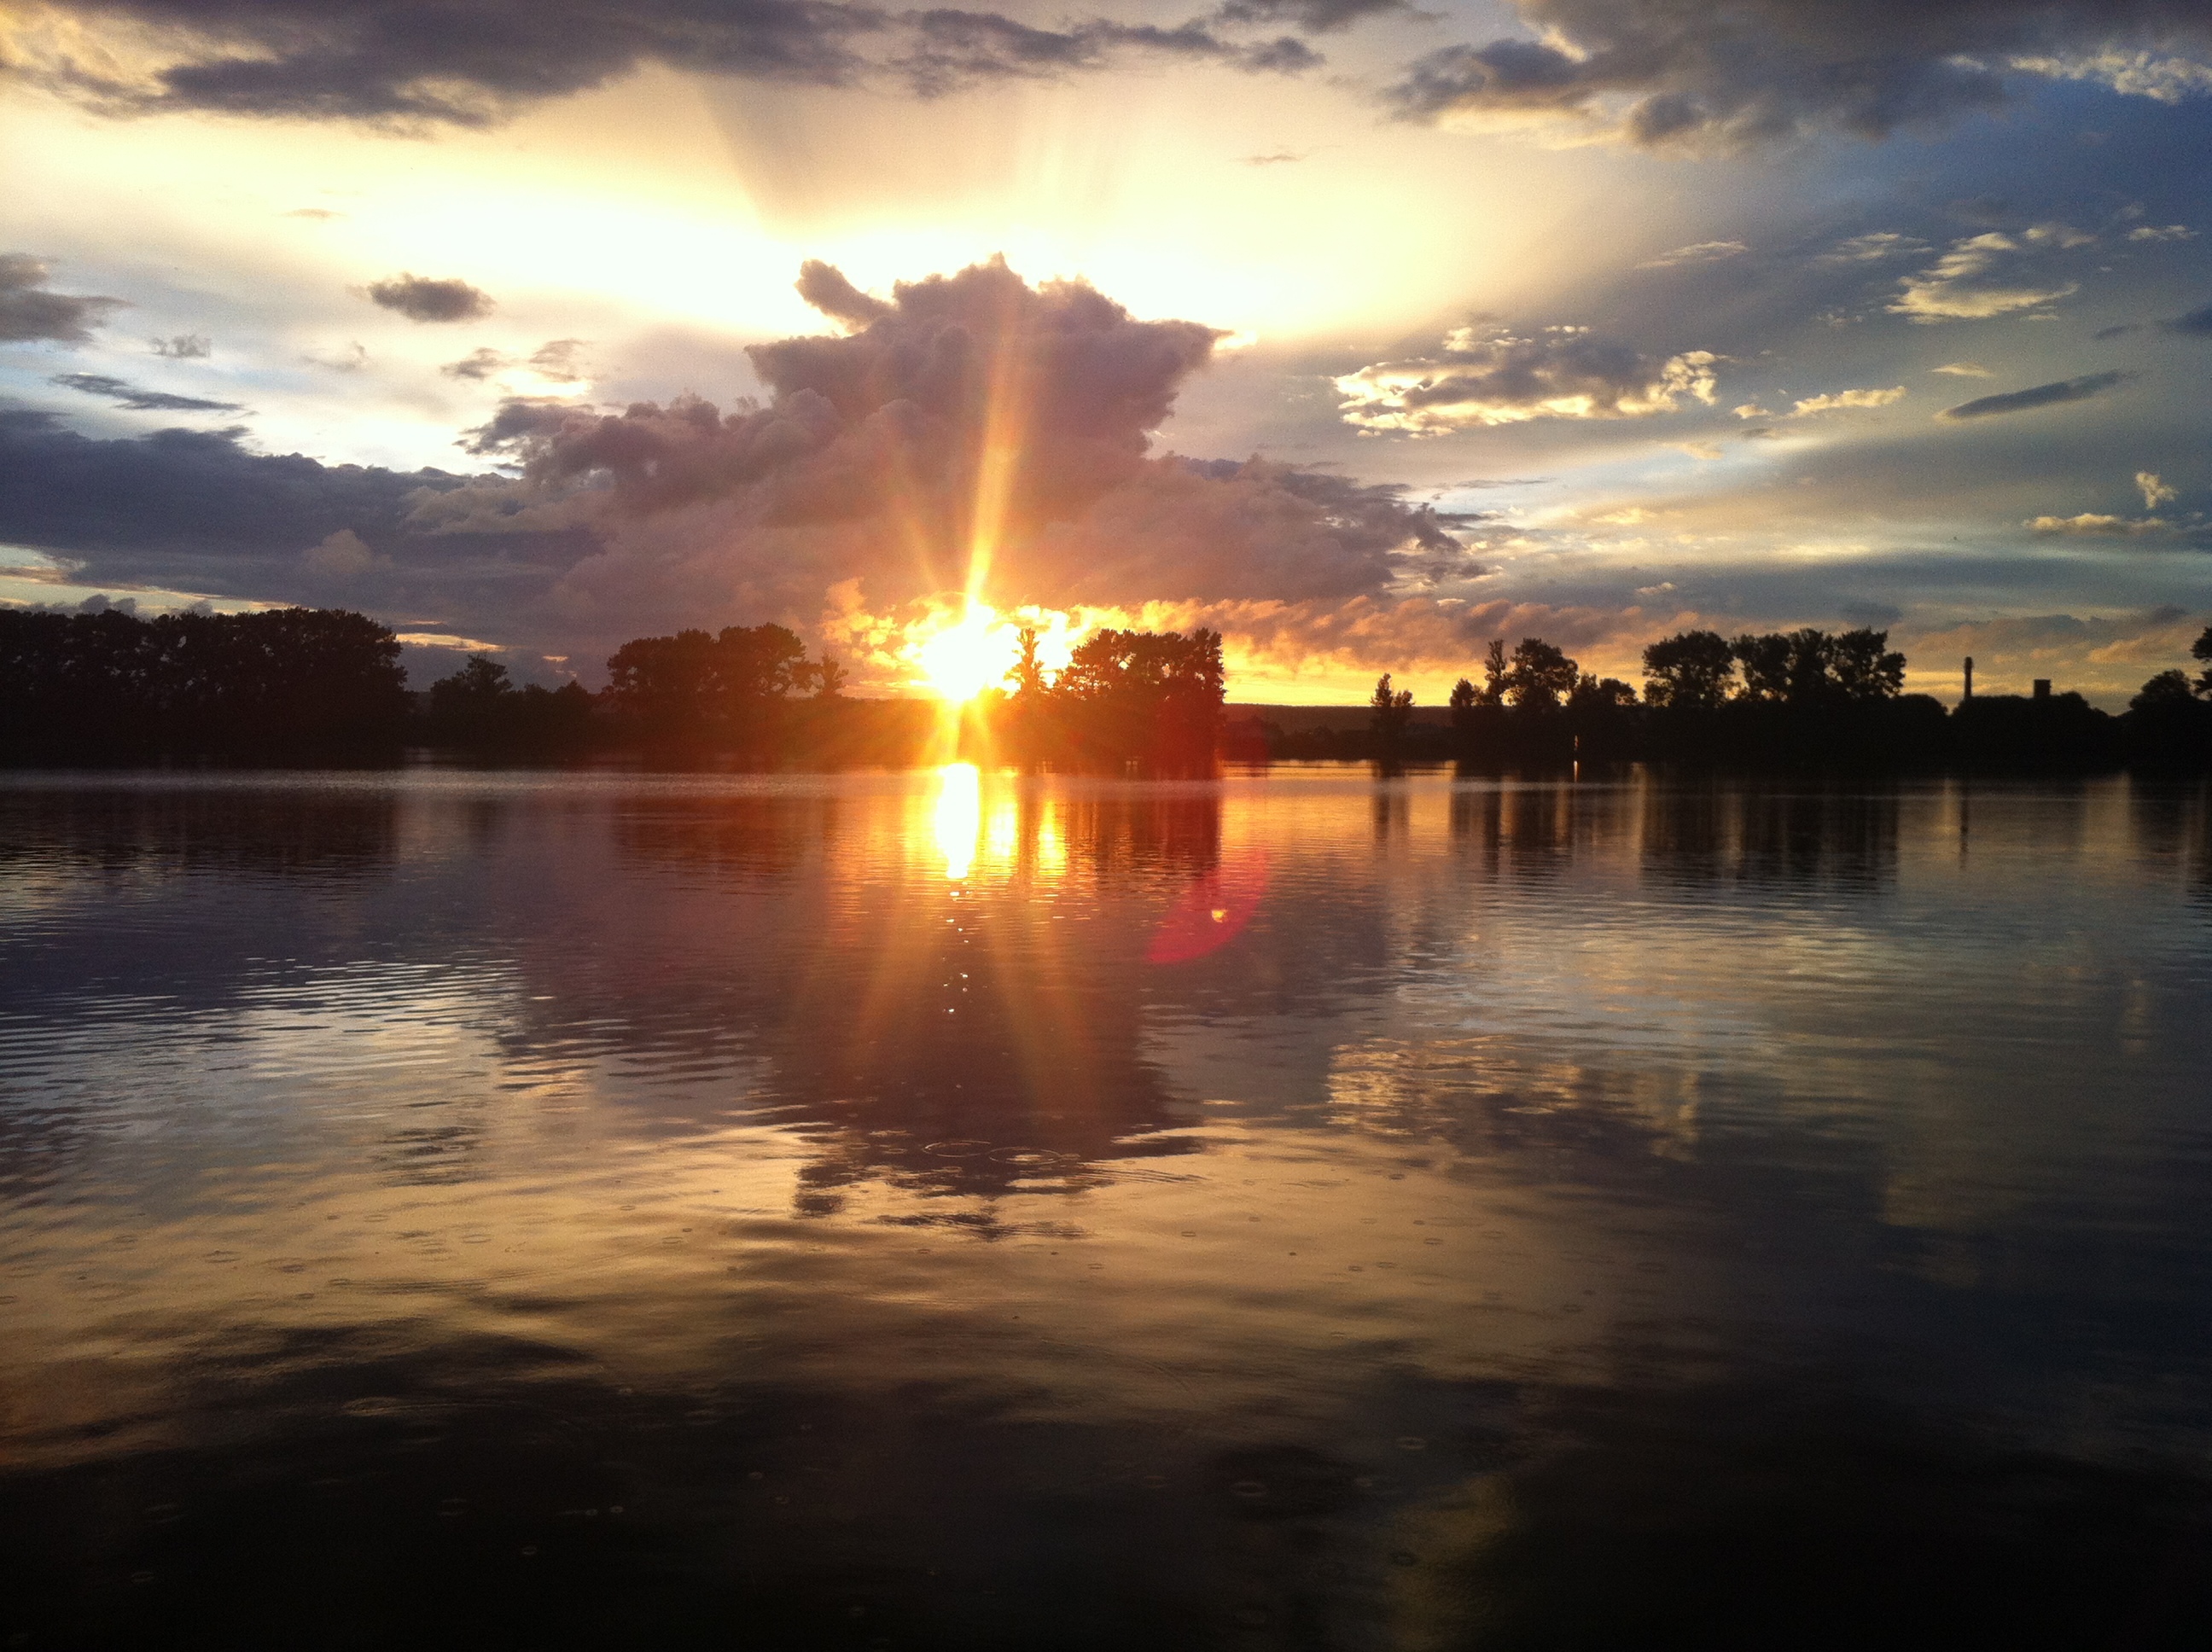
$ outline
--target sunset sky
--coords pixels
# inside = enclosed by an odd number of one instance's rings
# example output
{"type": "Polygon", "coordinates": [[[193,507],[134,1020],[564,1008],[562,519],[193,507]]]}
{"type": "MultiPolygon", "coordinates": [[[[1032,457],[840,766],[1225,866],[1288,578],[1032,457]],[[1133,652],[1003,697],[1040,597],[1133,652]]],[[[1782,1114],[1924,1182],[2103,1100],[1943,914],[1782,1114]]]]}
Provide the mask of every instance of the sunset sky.
{"type": "Polygon", "coordinates": [[[1385,669],[1431,703],[1499,636],[1539,635],[1632,680],[1643,644],[1684,627],[1886,626],[1912,660],[1907,688],[1954,698],[1964,654],[1986,691],[2046,677],[2115,708],[2212,620],[2212,11],[2198,0],[1281,0],[904,12],[833,0],[32,0],[1,17],[0,601],[357,607],[410,640],[417,685],[487,644],[524,679],[601,681],[605,654],[632,635],[777,619],[854,665],[856,692],[903,692],[919,643],[969,597],[1051,623],[1221,629],[1236,700],[1356,701],[1385,669]]]}

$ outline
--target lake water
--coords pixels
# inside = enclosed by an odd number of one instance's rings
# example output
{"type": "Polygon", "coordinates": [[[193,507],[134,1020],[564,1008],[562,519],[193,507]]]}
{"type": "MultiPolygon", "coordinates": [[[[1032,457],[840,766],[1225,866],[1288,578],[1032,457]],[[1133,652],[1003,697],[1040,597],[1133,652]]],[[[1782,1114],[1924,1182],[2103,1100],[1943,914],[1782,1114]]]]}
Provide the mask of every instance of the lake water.
{"type": "Polygon", "coordinates": [[[2203,1646],[2212,1629],[2212,826],[2205,792],[2109,781],[1886,787],[1517,783],[1290,768],[1188,786],[1029,779],[960,769],[905,775],[748,778],[483,774],[5,778],[0,801],[0,1643],[14,1647],[1431,1648],[2203,1646]]]}

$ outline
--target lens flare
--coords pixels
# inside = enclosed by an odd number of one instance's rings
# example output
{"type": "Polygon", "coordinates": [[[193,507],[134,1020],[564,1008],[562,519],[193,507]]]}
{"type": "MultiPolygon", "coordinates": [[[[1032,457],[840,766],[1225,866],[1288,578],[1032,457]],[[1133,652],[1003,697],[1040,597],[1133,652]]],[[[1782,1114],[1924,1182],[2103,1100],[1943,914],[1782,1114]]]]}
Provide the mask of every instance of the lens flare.
{"type": "Polygon", "coordinates": [[[988,605],[970,604],[956,622],[921,639],[913,647],[913,657],[921,683],[946,701],[963,702],[1001,682],[1018,655],[1018,630],[1004,623],[988,605]]]}

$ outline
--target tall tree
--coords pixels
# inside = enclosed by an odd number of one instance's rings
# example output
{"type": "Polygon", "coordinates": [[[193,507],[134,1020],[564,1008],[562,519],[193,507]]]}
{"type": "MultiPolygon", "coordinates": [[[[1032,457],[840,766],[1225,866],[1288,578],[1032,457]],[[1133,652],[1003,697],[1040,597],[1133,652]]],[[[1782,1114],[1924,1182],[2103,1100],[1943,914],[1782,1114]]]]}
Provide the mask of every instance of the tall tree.
{"type": "Polygon", "coordinates": [[[1692,629],[1645,647],[1643,656],[1646,702],[1655,707],[1711,709],[1727,699],[1735,677],[1735,656],[1727,639],[1711,630],[1692,629]]]}
{"type": "Polygon", "coordinates": [[[1580,677],[1579,665],[1555,646],[1538,638],[1523,638],[1516,646],[1505,682],[1506,697],[1515,708],[1525,710],[1556,709],[1564,697],[1571,692],[1580,677]]]}

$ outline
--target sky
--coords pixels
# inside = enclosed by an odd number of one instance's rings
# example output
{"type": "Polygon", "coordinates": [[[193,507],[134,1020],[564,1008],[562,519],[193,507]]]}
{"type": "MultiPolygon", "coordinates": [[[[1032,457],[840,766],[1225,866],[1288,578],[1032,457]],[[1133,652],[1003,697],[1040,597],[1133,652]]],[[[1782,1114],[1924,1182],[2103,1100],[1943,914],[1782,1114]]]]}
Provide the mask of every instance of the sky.
{"type": "Polygon", "coordinates": [[[0,19],[0,602],[52,606],[343,605],[393,626],[419,685],[486,647],[521,680],[603,682],[605,656],[631,636],[777,621],[847,663],[857,693],[913,692],[929,637],[981,605],[1065,643],[1096,624],[1221,630],[1235,701],[1357,701],[1383,671],[1431,703],[1499,637],[1539,636],[1632,682],[1644,644],[1683,629],[1884,628],[1911,659],[1907,689],[1955,699],[1966,654],[1979,692],[2022,692],[2039,677],[2116,709],[2212,621],[2212,15],[2198,0],[1279,0],[903,12],[842,0],[31,0],[0,19]]]}

